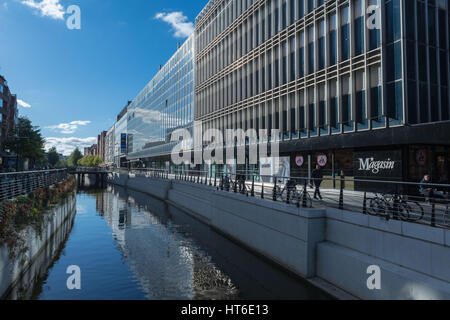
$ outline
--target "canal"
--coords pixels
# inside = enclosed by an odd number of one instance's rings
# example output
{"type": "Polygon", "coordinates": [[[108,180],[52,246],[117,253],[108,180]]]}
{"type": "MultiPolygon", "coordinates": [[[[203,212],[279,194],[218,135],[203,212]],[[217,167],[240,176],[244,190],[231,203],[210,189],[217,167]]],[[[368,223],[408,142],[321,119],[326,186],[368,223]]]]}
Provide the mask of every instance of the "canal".
{"type": "Polygon", "coordinates": [[[73,227],[53,260],[37,279],[30,298],[42,300],[62,300],[83,299],[115,300],[218,299],[328,299],[327,295],[301,279],[293,276],[253,254],[216,232],[209,227],[176,208],[143,194],[118,187],[109,186],[103,190],[80,191],[77,195],[77,212],[73,223],[73,227]],[[71,275],[66,273],[69,266],[79,266],[81,273],[81,290],[68,290],[66,281],[71,275]]]}

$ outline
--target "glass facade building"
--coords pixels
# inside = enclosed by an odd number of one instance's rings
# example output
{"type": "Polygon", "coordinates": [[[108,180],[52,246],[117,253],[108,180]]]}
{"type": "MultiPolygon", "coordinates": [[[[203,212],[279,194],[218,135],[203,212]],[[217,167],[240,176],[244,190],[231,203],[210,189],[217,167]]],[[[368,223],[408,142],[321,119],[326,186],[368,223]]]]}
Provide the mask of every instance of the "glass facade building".
{"type": "Polygon", "coordinates": [[[120,118],[119,118],[115,125],[114,132],[114,139],[113,160],[115,167],[124,167],[125,165],[127,153],[128,152],[127,147],[127,131],[128,119],[126,113],[120,118]]]}
{"type": "Polygon", "coordinates": [[[317,164],[317,156],[328,159],[325,166],[334,177],[338,172],[354,176],[356,155],[365,152],[369,158],[373,150],[385,150],[386,157],[399,148],[403,151],[400,160],[404,171],[399,178],[417,179],[420,174],[430,170],[439,176],[438,163],[449,171],[450,142],[445,132],[449,132],[449,5],[447,0],[345,0],[336,1],[314,0],[216,0],[210,2],[196,19],[196,51],[195,120],[202,121],[204,131],[210,128],[229,129],[279,129],[280,135],[268,139],[281,141],[280,149],[283,156],[290,157],[292,171],[301,174],[317,164]],[[428,161],[422,170],[412,170],[415,152],[427,152],[428,161]],[[301,156],[307,159],[304,167],[295,166],[295,158],[301,156]]]}
{"type": "Polygon", "coordinates": [[[185,42],[147,85],[132,102],[128,109],[128,159],[132,161],[138,160],[153,166],[158,162],[167,162],[175,143],[171,143],[171,133],[177,129],[192,128],[194,113],[194,34],[185,41],[185,42]]]}

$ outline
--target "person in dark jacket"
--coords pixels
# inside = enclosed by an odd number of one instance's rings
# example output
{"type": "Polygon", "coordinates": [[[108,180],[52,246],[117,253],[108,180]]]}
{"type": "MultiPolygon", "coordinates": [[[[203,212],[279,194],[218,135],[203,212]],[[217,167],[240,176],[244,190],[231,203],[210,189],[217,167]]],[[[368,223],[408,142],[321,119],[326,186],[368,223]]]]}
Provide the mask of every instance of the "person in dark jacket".
{"type": "Polygon", "coordinates": [[[321,169],[319,165],[317,165],[315,170],[312,173],[312,178],[315,189],[314,199],[318,200],[318,196],[319,197],[321,201],[323,199],[320,192],[320,188],[323,181],[323,174],[321,169]]]}
{"type": "Polygon", "coordinates": [[[436,198],[447,198],[448,196],[442,192],[435,189],[431,186],[432,183],[430,175],[426,174],[420,183],[419,190],[422,195],[425,199],[426,202],[430,202],[432,200],[436,200],[436,198]]]}

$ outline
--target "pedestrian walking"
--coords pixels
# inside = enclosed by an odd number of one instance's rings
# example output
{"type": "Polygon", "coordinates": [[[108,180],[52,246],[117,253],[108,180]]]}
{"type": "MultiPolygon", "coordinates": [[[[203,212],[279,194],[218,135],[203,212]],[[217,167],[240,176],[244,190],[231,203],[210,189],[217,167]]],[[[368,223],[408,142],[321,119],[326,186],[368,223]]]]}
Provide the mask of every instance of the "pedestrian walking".
{"type": "Polygon", "coordinates": [[[323,174],[320,166],[318,165],[317,165],[315,170],[312,172],[312,176],[314,187],[315,185],[315,190],[314,199],[318,200],[318,197],[320,200],[324,200],[323,199],[321,195],[320,188],[323,181],[323,174]]]}

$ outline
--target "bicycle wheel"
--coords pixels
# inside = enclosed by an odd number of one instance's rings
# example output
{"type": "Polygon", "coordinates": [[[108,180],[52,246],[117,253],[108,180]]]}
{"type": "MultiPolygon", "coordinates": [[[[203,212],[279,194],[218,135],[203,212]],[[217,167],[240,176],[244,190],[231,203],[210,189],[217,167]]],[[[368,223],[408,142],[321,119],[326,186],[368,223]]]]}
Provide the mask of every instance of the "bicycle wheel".
{"type": "Polygon", "coordinates": [[[446,211],[445,211],[443,219],[443,223],[445,227],[450,228],[450,207],[447,205],[446,211]]]}
{"type": "Polygon", "coordinates": [[[415,202],[402,202],[399,204],[399,208],[400,218],[405,221],[412,222],[419,221],[423,219],[424,215],[424,210],[422,206],[419,203],[415,202]]]}
{"type": "Polygon", "coordinates": [[[278,186],[277,185],[275,189],[274,193],[275,191],[275,196],[278,202],[279,201],[283,201],[283,196],[284,190],[283,190],[278,186]]]}
{"type": "Polygon", "coordinates": [[[292,191],[291,194],[290,203],[295,204],[301,204],[301,194],[296,190],[292,191]]]}
{"type": "Polygon", "coordinates": [[[376,216],[380,216],[384,217],[388,215],[387,212],[387,206],[386,201],[380,198],[371,198],[373,199],[369,199],[369,205],[367,208],[367,212],[369,215],[376,216]]]}
{"type": "Polygon", "coordinates": [[[299,196],[299,200],[298,200],[301,206],[305,208],[312,208],[313,206],[313,202],[311,197],[308,192],[302,192],[299,196]]]}

